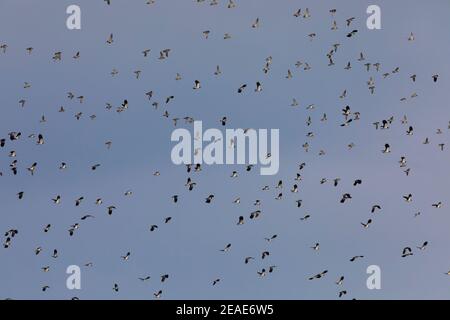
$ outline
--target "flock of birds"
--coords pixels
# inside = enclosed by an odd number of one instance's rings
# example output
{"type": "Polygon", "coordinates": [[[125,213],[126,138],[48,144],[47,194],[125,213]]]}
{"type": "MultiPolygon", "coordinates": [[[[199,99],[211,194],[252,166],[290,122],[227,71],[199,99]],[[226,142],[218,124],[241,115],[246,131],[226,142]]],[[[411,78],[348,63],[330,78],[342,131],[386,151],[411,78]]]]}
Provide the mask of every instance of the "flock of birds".
{"type": "MultiPolygon", "coordinates": [[[[359,29],[354,28],[355,17],[349,17],[343,21],[338,21],[335,17],[337,10],[333,8],[328,11],[331,18],[330,29],[333,33],[344,29],[344,34],[337,34],[341,41],[331,44],[323,58],[324,63],[330,67],[341,68],[349,72],[354,68],[363,68],[368,74],[366,85],[368,92],[374,96],[377,92],[377,82],[402,72],[398,66],[387,70],[379,61],[369,61],[363,51],[356,57],[339,57],[340,48],[358,36],[359,29]]],[[[32,177],[39,175],[40,163],[33,160],[20,158],[20,154],[15,151],[15,146],[25,139],[31,139],[38,147],[47,143],[47,137],[40,133],[24,134],[19,130],[10,132],[0,132],[0,150],[4,150],[10,159],[9,168],[0,168],[0,176],[27,174],[32,177]]],[[[307,168],[307,163],[302,162],[292,174],[292,182],[276,178],[273,184],[261,186],[261,192],[275,191],[273,198],[278,201],[284,200],[287,194],[298,195],[303,179],[303,173],[307,168]]],[[[186,126],[194,122],[194,116],[173,115],[169,110],[169,106],[175,98],[175,94],[167,96],[160,101],[155,100],[155,92],[151,90],[143,93],[156,112],[161,111],[162,117],[168,119],[170,125],[177,126],[182,120],[186,126]]],[[[361,119],[361,113],[344,102],[352,88],[346,88],[338,98],[338,102],[342,103],[340,127],[350,127],[361,119]]],[[[198,187],[194,174],[201,174],[203,167],[199,164],[186,165],[186,181],[183,185],[189,193],[198,187]]],[[[42,268],[42,272],[51,272],[54,259],[58,259],[60,253],[59,249],[45,248],[37,245],[29,250],[37,256],[50,252],[51,259],[42,268]]],[[[21,231],[13,226],[4,231],[2,245],[5,250],[14,250],[16,240],[20,241],[21,231]]],[[[263,202],[258,198],[253,204],[255,208],[248,216],[240,215],[236,217],[236,225],[241,226],[252,220],[263,218],[262,212],[263,202]]],[[[113,217],[118,209],[111,199],[96,198],[91,200],[100,208],[98,213],[113,217]]],[[[95,215],[86,214],[67,228],[67,237],[75,237],[84,223],[95,223],[95,215]]],[[[426,249],[429,245],[428,240],[399,249],[398,255],[405,259],[426,249]]],[[[312,68],[307,61],[298,61],[283,75],[272,75],[286,81],[294,78],[297,69],[306,72],[312,68]]],[[[235,92],[229,93],[243,95],[250,89],[257,93],[264,90],[263,81],[259,80],[252,85],[248,83],[236,83],[235,92]]],[[[64,201],[73,201],[75,207],[81,207],[86,200],[84,196],[75,196],[71,199],[64,199],[59,193],[48,197],[50,205],[58,206],[64,201]]],[[[368,229],[383,209],[383,203],[370,203],[370,219],[359,221],[361,228],[368,229]]],[[[56,63],[63,63],[67,59],[83,59],[83,53],[79,51],[69,55],[57,50],[50,58],[56,63]]],[[[265,249],[262,253],[242,257],[242,264],[251,265],[256,259],[265,263],[273,253],[265,249]]],[[[313,19],[314,12],[308,8],[294,9],[286,18],[297,19],[313,19]]],[[[255,277],[266,277],[278,271],[277,264],[269,263],[254,271],[255,277]]],[[[418,75],[413,73],[408,76],[413,84],[420,78],[439,86],[440,74],[418,75]]],[[[374,130],[387,130],[398,121],[393,117],[373,121],[374,130]]],[[[340,299],[349,293],[345,288],[345,276],[338,274],[335,280],[337,295],[340,299]]],[[[121,113],[129,110],[129,101],[125,98],[116,107],[111,103],[106,103],[106,111],[121,113]]],[[[171,275],[165,273],[158,276],[161,288],[153,292],[154,299],[162,297],[164,292],[163,284],[171,279],[171,275]]],[[[401,156],[395,163],[408,177],[413,169],[408,165],[407,156],[401,156]]],[[[269,76],[274,60],[270,55],[261,65],[261,77],[269,76]]],[[[331,270],[317,270],[317,273],[305,276],[309,281],[321,281],[330,274],[331,270]]],[[[173,51],[168,48],[157,49],[156,60],[170,60],[173,51]]],[[[405,134],[409,136],[414,134],[414,128],[406,115],[398,120],[405,128],[405,134]]],[[[85,99],[83,94],[67,91],[67,100],[83,104],[85,99]]],[[[337,202],[338,205],[345,205],[353,199],[352,192],[345,191],[337,202]]],[[[304,152],[309,152],[315,132],[311,130],[306,135],[307,141],[302,146],[304,152]]],[[[117,260],[125,263],[133,258],[133,250],[117,254],[117,260]]],[[[173,194],[159,201],[170,201],[175,204],[183,202],[184,195],[173,194]]],[[[330,183],[334,187],[340,186],[340,178],[321,178],[320,184],[330,183]]],[[[112,46],[118,41],[112,33],[105,36],[104,46],[112,46]]],[[[205,90],[200,79],[192,79],[192,90],[198,91],[205,90]]],[[[217,253],[227,254],[234,246],[230,242],[217,249],[217,253]]],[[[66,171],[77,158],[70,161],[60,163],[55,170],[66,171]]],[[[250,20],[248,28],[258,29],[263,22],[260,18],[250,20]]],[[[387,141],[378,151],[383,154],[390,154],[393,148],[387,141]]],[[[47,233],[52,232],[54,223],[50,221],[43,224],[42,232],[47,233]]],[[[216,200],[216,195],[212,193],[204,196],[203,203],[210,204],[216,200]]],[[[145,48],[139,53],[146,59],[153,56],[153,49],[145,48]]],[[[23,190],[17,190],[16,198],[20,201],[26,198],[27,193],[25,185],[23,190]]],[[[238,9],[238,1],[227,0],[224,5],[229,9],[238,9]]],[[[226,126],[230,120],[230,115],[224,115],[217,120],[221,126],[226,126]]],[[[0,54],[7,55],[10,49],[7,43],[0,43],[0,54]]],[[[218,286],[225,280],[221,276],[209,280],[212,286],[218,286]]],[[[419,96],[416,91],[407,96],[399,98],[404,103],[419,96]]],[[[220,0],[195,0],[199,3],[208,3],[213,6],[222,4],[220,0]]],[[[136,276],[136,280],[144,282],[153,280],[153,275],[136,276]]],[[[204,30],[198,35],[206,40],[212,36],[212,30],[204,30]]],[[[283,234],[274,234],[266,237],[265,241],[269,243],[277,240],[283,234]]],[[[30,102],[26,99],[18,97],[19,108],[26,108],[30,102]]],[[[430,203],[430,207],[437,209],[443,207],[443,199],[430,203]]],[[[216,77],[220,77],[223,71],[219,63],[212,72],[216,77]]],[[[157,224],[148,225],[148,232],[155,232],[162,227],[157,224]]],[[[413,201],[414,195],[407,192],[402,199],[408,203],[413,201]]],[[[320,251],[320,242],[310,244],[311,251],[320,251]]],[[[102,163],[92,163],[90,170],[95,171],[101,169],[102,163]]],[[[143,71],[139,69],[133,71],[132,76],[139,80],[143,71]]],[[[75,122],[86,116],[80,111],[73,115],[75,122]]],[[[163,172],[156,169],[153,173],[155,179],[163,178],[163,172]]],[[[363,179],[357,178],[352,182],[355,188],[364,183],[363,179]]],[[[365,257],[359,254],[348,258],[351,263],[365,257]]],[[[120,291],[120,283],[112,283],[111,288],[115,293],[120,291]]],[[[41,288],[44,293],[53,287],[50,283],[44,283],[41,288]]],[[[402,40],[411,42],[415,41],[415,35],[411,33],[402,40]]],[[[307,128],[313,127],[313,118],[308,115],[306,123],[307,128]]],[[[296,199],[292,206],[301,208],[304,200],[296,199]]],[[[160,223],[164,225],[171,223],[174,217],[168,216],[160,223]]],[[[24,81],[23,90],[32,90],[32,83],[24,81]]],[[[295,97],[289,107],[300,108],[300,104],[295,97]]],[[[443,151],[446,144],[439,142],[436,146],[436,151],[443,151]]],[[[317,41],[318,34],[312,33],[306,35],[312,41],[317,41]]],[[[173,80],[180,81],[186,76],[177,72],[173,80]]],[[[31,46],[24,49],[28,55],[32,55],[35,49],[31,46]]],[[[241,201],[241,196],[229,200],[238,206],[241,201]]],[[[114,77],[119,74],[119,70],[112,68],[109,76],[114,77]]],[[[328,122],[328,116],[324,112],[320,118],[320,122],[328,122]]],[[[111,149],[113,141],[104,141],[105,149],[111,149]]],[[[88,261],[83,265],[87,268],[95,266],[95,261],[88,261]]],[[[304,222],[312,218],[309,213],[299,219],[304,222]]],[[[237,171],[232,171],[229,177],[236,178],[241,174],[237,171]]],[[[114,6],[114,0],[104,0],[106,6],[114,6]]],[[[133,190],[127,190],[123,195],[130,198],[133,194],[133,190]]],[[[44,125],[47,121],[47,117],[43,114],[39,121],[44,125]]],[[[222,39],[227,40],[232,38],[231,33],[225,33],[222,39]]],[[[316,106],[312,104],[305,106],[306,110],[314,110],[316,106]]],[[[432,144],[431,139],[426,137],[422,144],[432,144]]],[[[67,112],[66,108],[62,106],[56,111],[62,113],[67,112]]],[[[243,170],[251,171],[254,165],[246,165],[243,170]]],[[[347,146],[349,150],[357,146],[351,142],[347,146]]],[[[156,0],[147,0],[146,4],[153,5],[156,0]]],[[[96,117],[95,113],[87,116],[93,121],[96,117]]],[[[319,156],[325,155],[325,151],[320,149],[319,156]]],[[[438,129],[436,134],[443,134],[442,130],[438,129]]],[[[234,147],[232,141],[229,146],[234,147]]],[[[415,216],[421,215],[418,211],[415,216]]]]}

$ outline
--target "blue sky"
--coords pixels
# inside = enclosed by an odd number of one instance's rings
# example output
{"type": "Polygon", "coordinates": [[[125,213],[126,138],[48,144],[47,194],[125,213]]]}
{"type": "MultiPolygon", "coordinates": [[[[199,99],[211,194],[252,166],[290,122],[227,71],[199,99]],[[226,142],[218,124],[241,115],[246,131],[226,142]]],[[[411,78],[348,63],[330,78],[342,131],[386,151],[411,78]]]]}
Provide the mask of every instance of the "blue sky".
{"type": "MultiPolygon", "coordinates": [[[[236,9],[226,9],[226,0],[220,0],[218,6],[181,0],[159,1],[149,7],[144,0],[113,0],[110,7],[102,1],[41,1],[5,0],[0,2],[0,44],[8,43],[8,50],[0,55],[1,107],[0,136],[6,138],[9,131],[22,131],[22,138],[0,149],[0,230],[19,229],[10,248],[0,250],[0,298],[35,299],[150,299],[161,288],[164,299],[335,299],[340,290],[347,289],[347,298],[372,299],[449,299],[447,271],[450,267],[448,224],[448,148],[441,152],[436,145],[448,142],[448,62],[450,47],[448,40],[450,3],[446,1],[302,1],[236,0],[236,9]],[[171,118],[189,116],[202,121],[205,128],[218,128],[221,117],[228,116],[227,128],[275,128],[280,130],[280,170],[277,176],[259,176],[259,169],[246,172],[244,166],[205,166],[200,173],[187,174],[184,166],[173,166],[170,157],[173,122],[161,115],[167,109],[171,118]],[[67,290],[65,268],[73,264],[82,266],[92,260],[93,268],[82,267],[82,290],[67,290]],[[366,7],[372,3],[381,6],[382,30],[366,29],[366,7]],[[66,29],[66,7],[78,3],[82,13],[82,30],[66,29]],[[367,290],[367,266],[379,264],[382,274],[382,290],[367,290]],[[361,113],[361,119],[343,128],[341,110],[346,105],[361,113]],[[298,195],[288,192],[301,162],[306,162],[298,195]],[[381,62],[381,70],[367,72],[357,56],[363,51],[368,63],[381,62]],[[9,151],[16,150],[19,172],[15,177],[9,171],[9,151]],[[121,114],[104,109],[107,102],[117,107],[126,98],[130,108],[121,114]],[[255,199],[261,199],[262,219],[249,221],[255,199]],[[375,130],[372,123],[395,116],[390,130],[375,130]],[[342,43],[334,57],[336,65],[329,68],[326,54],[334,43],[342,43]],[[260,279],[256,272],[271,265],[279,266],[274,273],[260,279]],[[308,7],[312,16],[308,19],[292,17],[295,10],[308,7]],[[412,174],[407,178],[397,162],[405,155],[412,174]],[[284,200],[275,201],[277,180],[284,181],[284,200]],[[144,94],[151,89],[161,108],[155,111],[144,94]],[[400,119],[406,114],[415,134],[408,137],[400,119]],[[328,276],[314,282],[306,278],[327,268],[328,276]],[[376,92],[372,96],[365,85],[371,75],[376,81],[376,92]],[[323,178],[342,178],[338,187],[318,182],[323,178]],[[83,104],[66,99],[69,91],[85,97],[83,104]],[[189,175],[198,185],[191,193],[183,186],[189,175]],[[401,250],[408,245],[415,249],[413,257],[401,258],[401,250]],[[269,75],[262,72],[266,57],[274,57],[269,75]],[[28,135],[42,133],[46,144],[39,146],[28,135]],[[308,72],[294,67],[298,59],[313,66],[308,72]],[[343,193],[351,192],[353,200],[343,205],[338,202],[343,193]],[[159,51],[171,47],[169,59],[158,61],[159,51]],[[67,235],[70,224],[81,223],[74,237],[67,235]],[[37,161],[38,169],[32,178],[26,168],[37,161]],[[54,62],[51,58],[55,51],[62,51],[62,62],[54,62]],[[375,202],[383,207],[375,216],[369,210],[375,202]],[[398,67],[400,72],[383,79],[381,75],[398,67]],[[342,274],[346,279],[342,288],[333,284],[342,274]],[[235,91],[245,82],[249,86],[242,96],[235,91]],[[413,203],[405,203],[401,196],[412,192],[413,203]],[[56,207],[50,199],[60,194],[63,202],[56,207]],[[257,80],[264,86],[261,93],[252,92],[257,80]],[[391,154],[381,154],[384,143],[391,144],[391,154]],[[277,233],[279,238],[268,244],[263,238],[277,233]],[[231,242],[233,247],[226,255],[218,251],[231,242]],[[193,81],[201,80],[202,89],[192,91],[193,81]],[[244,257],[253,255],[258,259],[245,266],[244,257]],[[344,37],[352,29],[360,30],[353,39],[344,37]],[[216,194],[212,204],[203,203],[208,194],[216,194]],[[359,223],[374,219],[369,229],[363,229],[359,223]],[[117,207],[112,217],[106,214],[109,204],[117,207]],[[363,254],[365,258],[351,264],[350,257],[363,254]],[[142,284],[137,277],[151,275],[151,281],[142,284]],[[164,99],[172,94],[176,98],[165,108],[164,99]],[[115,42],[109,47],[105,40],[113,32],[115,42]],[[131,260],[124,262],[119,258],[131,250],[131,260]],[[426,241],[430,244],[425,251],[414,248],[426,241]],[[322,247],[318,253],[309,248],[318,241],[322,247]],[[350,29],[345,26],[345,19],[356,17],[350,29]],[[49,257],[55,247],[60,253],[58,260],[49,257]],[[255,30],[250,26],[258,16],[261,26],[255,30]],[[244,226],[235,226],[240,215],[246,218],[244,226]],[[301,103],[299,108],[289,107],[294,97],[301,103]],[[80,222],[80,217],[88,213],[96,218],[80,222]],[[79,196],[86,198],[80,207],[73,205],[79,196]],[[442,209],[432,209],[431,204],[442,200],[442,209]],[[176,193],[181,197],[176,205],[169,198],[176,193]],[[262,250],[272,253],[267,259],[260,260],[262,250]],[[161,274],[171,275],[165,283],[158,281],[161,274]],[[339,30],[330,31],[332,21],[337,20],[339,30]],[[221,67],[223,75],[214,77],[216,65],[221,67]],[[285,79],[288,68],[295,74],[292,80],[285,79]],[[311,147],[307,154],[301,147],[307,140],[311,147]],[[62,161],[69,165],[66,171],[57,170],[62,161]],[[345,100],[338,99],[344,88],[349,92],[345,100]],[[416,91],[419,97],[399,102],[416,91]],[[362,186],[352,187],[354,179],[362,179],[362,186]],[[201,35],[206,29],[212,32],[206,41],[201,35]],[[49,234],[41,231],[49,223],[53,225],[49,234]],[[90,165],[101,163],[100,169],[91,172],[90,165]],[[26,192],[23,201],[16,198],[18,191],[26,192]],[[43,252],[36,257],[33,250],[41,245],[43,252]],[[240,173],[236,180],[229,177],[234,169],[240,173]],[[210,286],[215,278],[222,278],[219,286],[210,286]],[[94,204],[99,196],[105,201],[101,207],[94,204]],[[306,223],[299,220],[307,213],[312,216],[306,223]],[[349,60],[353,64],[350,72],[343,69],[349,60]],[[304,200],[301,209],[294,206],[297,199],[304,200]],[[159,225],[157,232],[148,231],[151,224],[159,225]],[[35,50],[29,56],[24,49],[31,45],[35,50]],[[114,78],[109,74],[114,67],[120,72],[114,78]],[[328,11],[333,7],[338,11],[333,19],[328,11]],[[133,71],[142,70],[140,79],[135,79],[133,71]],[[27,101],[23,109],[17,102],[24,97],[27,101]],[[357,146],[349,152],[346,147],[351,141],[357,146]],[[167,215],[173,218],[169,225],[162,222],[167,215]],[[438,83],[432,83],[432,74],[439,74],[438,83]],[[313,119],[310,128],[305,125],[308,115],[313,119]],[[312,140],[305,137],[310,130],[316,134],[312,140]],[[116,282],[121,288],[117,293],[111,289],[116,282]],[[307,35],[314,32],[318,35],[312,42],[307,35]],[[147,59],[140,51],[152,49],[147,59]],[[77,61],[71,58],[78,50],[81,56],[77,61]],[[304,108],[311,103],[317,107],[311,111],[304,108]],[[124,197],[126,190],[133,190],[133,196],[124,197]],[[328,122],[318,121],[327,112],[328,122]],[[51,286],[47,292],[40,291],[43,285],[51,286]],[[406,40],[412,31],[416,41],[406,40]],[[223,34],[230,33],[232,38],[224,41],[223,34]],[[84,112],[79,122],[73,115],[84,112]],[[270,191],[260,191],[265,184],[270,186],[270,191]],[[175,82],[177,71],[184,79],[175,82]],[[24,89],[23,82],[29,82],[32,88],[24,89]],[[48,274],[39,268],[50,265],[48,274]],[[103,143],[113,141],[109,151],[103,143]],[[417,73],[415,84],[408,77],[417,73]],[[241,205],[231,202],[241,196],[241,205]],[[44,113],[47,123],[38,122],[44,113]],[[426,136],[431,144],[421,144],[426,136]],[[66,113],[56,112],[64,105],[66,113]]],[[[190,128],[181,121],[178,126],[190,128]]]]}

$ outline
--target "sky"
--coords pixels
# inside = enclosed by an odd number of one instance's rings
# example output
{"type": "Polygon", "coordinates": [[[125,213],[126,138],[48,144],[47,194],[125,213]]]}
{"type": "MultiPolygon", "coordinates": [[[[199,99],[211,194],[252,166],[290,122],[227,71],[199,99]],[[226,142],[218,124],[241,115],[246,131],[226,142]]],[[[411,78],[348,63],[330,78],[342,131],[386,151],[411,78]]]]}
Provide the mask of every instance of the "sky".
{"type": "Polygon", "coordinates": [[[228,9],[226,0],[220,0],[217,6],[186,0],[160,1],[148,6],[145,0],[112,0],[110,7],[100,0],[56,1],[0,0],[0,43],[9,45],[5,53],[0,53],[0,137],[7,138],[10,131],[22,132],[22,137],[0,149],[0,232],[18,228],[19,232],[8,249],[0,248],[0,298],[41,299],[153,299],[153,293],[162,290],[162,299],[337,299],[339,290],[348,290],[345,299],[449,299],[450,244],[448,206],[449,157],[448,62],[450,43],[448,39],[450,2],[444,0],[424,1],[357,1],[235,0],[236,8],[228,9]],[[170,159],[172,130],[193,127],[180,120],[175,128],[172,117],[201,119],[204,128],[247,128],[280,129],[280,168],[277,175],[261,176],[257,167],[248,172],[240,165],[204,165],[201,172],[188,174],[184,165],[174,165],[170,159]],[[68,30],[66,8],[73,3],[81,7],[81,30],[68,30]],[[66,268],[72,264],[81,266],[81,290],[68,290],[66,268]],[[366,8],[374,3],[381,8],[381,30],[368,30],[366,8]],[[366,267],[377,264],[381,270],[381,290],[368,290],[366,267]],[[361,119],[341,128],[341,109],[347,105],[361,114],[361,119]],[[261,200],[261,219],[252,221],[248,217],[256,199],[261,200]],[[14,177],[9,169],[11,149],[17,152],[19,173],[14,177]],[[376,130],[372,123],[395,117],[389,130],[376,130]],[[397,162],[405,155],[412,174],[406,176],[397,162]],[[336,42],[340,44],[330,68],[326,55],[336,42]],[[300,8],[309,8],[312,17],[305,19],[292,16],[300,8]],[[283,180],[283,200],[275,201],[277,181],[283,180]],[[260,278],[256,272],[275,264],[275,272],[260,278]],[[365,69],[364,62],[381,63],[380,72],[365,69]],[[366,82],[372,75],[376,84],[375,94],[370,94],[366,82]],[[306,162],[300,183],[294,181],[300,163],[306,162]],[[184,185],[189,175],[198,185],[190,192],[184,185]],[[27,135],[41,133],[46,140],[43,146],[27,135]],[[83,104],[67,98],[68,92],[84,96],[83,104]],[[261,72],[268,56],[273,60],[269,74],[261,72]],[[120,114],[114,110],[127,98],[129,108],[120,114]],[[402,249],[412,247],[415,255],[402,259],[402,249]],[[160,50],[171,48],[168,59],[158,60],[160,50]],[[25,169],[36,161],[39,165],[33,177],[25,169]],[[326,277],[312,281],[307,278],[328,269],[326,277]],[[343,193],[351,193],[352,199],[344,204],[338,203],[343,193]],[[297,61],[308,62],[312,70],[294,67],[297,61]],[[67,230],[75,223],[81,226],[71,238],[67,230]],[[61,50],[63,60],[55,63],[51,56],[61,50]],[[400,71],[383,79],[382,74],[398,67],[400,71]],[[256,81],[262,82],[263,92],[253,92],[256,81]],[[295,182],[300,185],[297,195],[288,191],[295,182]],[[341,288],[334,283],[342,274],[346,280],[341,288]],[[192,90],[194,80],[201,80],[201,90],[192,90]],[[209,193],[216,195],[211,205],[204,202],[209,193]],[[366,230],[359,224],[370,219],[374,222],[366,230]],[[386,155],[381,152],[387,142],[393,151],[386,155]],[[401,196],[411,193],[414,201],[406,203],[401,196]],[[228,242],[233,246],[228,253],[219,252],[228,242]],[[51,199],[61,194],[61,205],[54,205],[51,199]],[[375,203],[383,208],[374,214],[369,211],[375,203]],[[109,217],[106,207],[113,204],[117,209],[109,217]],[[415,249],[426,240],[429,244],[425,251],[415,249]],[[93,214],[95,219],[79,221],[84,214],[93,214]],[[244,257],[253,256],[257,259],[245,266],[244,257]],[[249,85],[242,95],[236,91],[244,83],[249,85]],[[245,225],[236,226],[239,215],[245,217],[245,225]],[[341,177],[338,187],[332,187],[331,179],[341,177]],[[73,204],[81,195],[85,199],[78,208],[73,204]],[[353,38],[345,37],[353,28],[359,31],[353,38]],[[438,210],[430,205],[440,200],[444,205],[438,210]],[[263,239],[275,234],[279,237],[270,243],[263,239]],[[270,256],[261,261],[260,254],[268,249],[270,256]],[[51,259],[52,249],[58,249],[59,258],[51,259]],[[344,23],[349,17],[356,17],[349,28],[344,23]],[[220,126],[221,117],[227,116],[227,127],[220,126]],[[68,164],[66,171],[57,169],[62,161],[68,164]],[[362,259],[350,263],[351,256],[364,255],[362,259]],[[114,44],[105,43],[111,32],[114,36],[114,44]],[[152,89],[154,93],[151,102],[144,94],[152,89]],[[414,135],[406,135],[407,126],[413,126],[414,135]],[[169,279],[161,284],[159,277],[169,273],[169,279]],[[223,70],[220,76],[213,75],[217,65],[223,70]],[[47,223],[53,225],[49,233],[42,232],[47,223]],[[293,79],[285,79],[288,68],[293,72],[293,79]],[[311,149],[306,153],[301,146],[307,141],[311,149]],[[206,29],[211,31],[208,40],[201,35],[206,29]],[[296,208],[296,199],[303,199],[302,208],[296,208]],[[140,282],[138,277],[151,276],[148,282],[140,282]],[[172,95],[176,97],[165,106],[165,98],[172,95]],[[229,178],[233,170],[238,171],[239,178],[229,178]],[[158,224],[158,230],[150,232],[149,225],[158,224]],[[260,27],[250,27],[259,16],[260,27]],[[334,19],[339,30],[329,30],[334,19]],[[356,61],[362,51],[367,61],[356,61]],[[299,107],[291,107],[293,97],[299,102],[299,107]],[[352,183],[359,178],[363,183],[355,188],[352,183]],[[25,198],[18,200],[16,194],[23,190],[25,198]],[[102,165],[94,172],[89,167],[98,163],[102,165]],[[180,195],[178,203],[171,202],[174,194],[180,195]],[[320,251],[309,248],[319,241],[320,251]],[[96,198],[103,198],[102,206],[95,205],[96,198]],[[105,141],[112,141],[112,149],[105,148],[105,141]],[[432,82],[433,74],[440,74],[437,83],[432,82]],[[120,257],[131,251],[128,262],[120,257]],[[351,151],[346,147],[351,141],[356,145],[351,151]],[[328,11],[334,7],[337,11],[333,18],[328,11]],[[173,221],[164,225],[164,218],[170,216],[173,221]],[[38,255],[33,252],[38,246],[44,250],[38,255]],[[151,48],[148,58],[140,52],[151,48]],[[80,120],[74,119],[77,112],[84,113],[80,120]],[[223,40],[224,33],[231,33],[231,39],[223,40]],[[26,99],[25,107],[19,107],[20,99],[26,99]],[[312,217],[306,221],[300,220],[306,213],[312,217]],[[343,70],[349,60],[353,69],[343,70]],[[399,121],[406,114],[408,125],[399,121]],[[347,88],[347,98],[338,98],[347,88]],[[329,121],[319,121],[325,112],[329,121]],[[143,71],[136,80],[134,70],[143,71]],[[51,287],[44,293],[41,289],[45,284],[51,287]],[[113,67],[120,73],[111,77],[113,67]],[[80,59],[71,59],[79,50],[80,59]],[[438,143],[447,143],[441,152],[438,143]],[[407,41],[412,31],[415,41],[407,41]],[[312,42],[307,35],[317,33],[312,42]],[[431,144],[421,144],[427,136],[431,144]],[[120,291],[111,290],[116,282],[120,291]],[[313,124],[305,125],[309,115],[313,124]],[[159,101],[157,111],[151,104],[159,101]],[[183,80],[174,80],[178,72],[183,80]],[[330,181],[320,185],[322,177],[330,181]],[[57,112],[62,105],[67,112],[57,112]],[[241,204],[232,203],[239,196],[241,204]],[[50,272],[40,270],[50,265],[50,272]],[[35,49],[28,55],[27,46],[35,49]],[[24,90],[24,82],[32,86],[24,90]]]}

